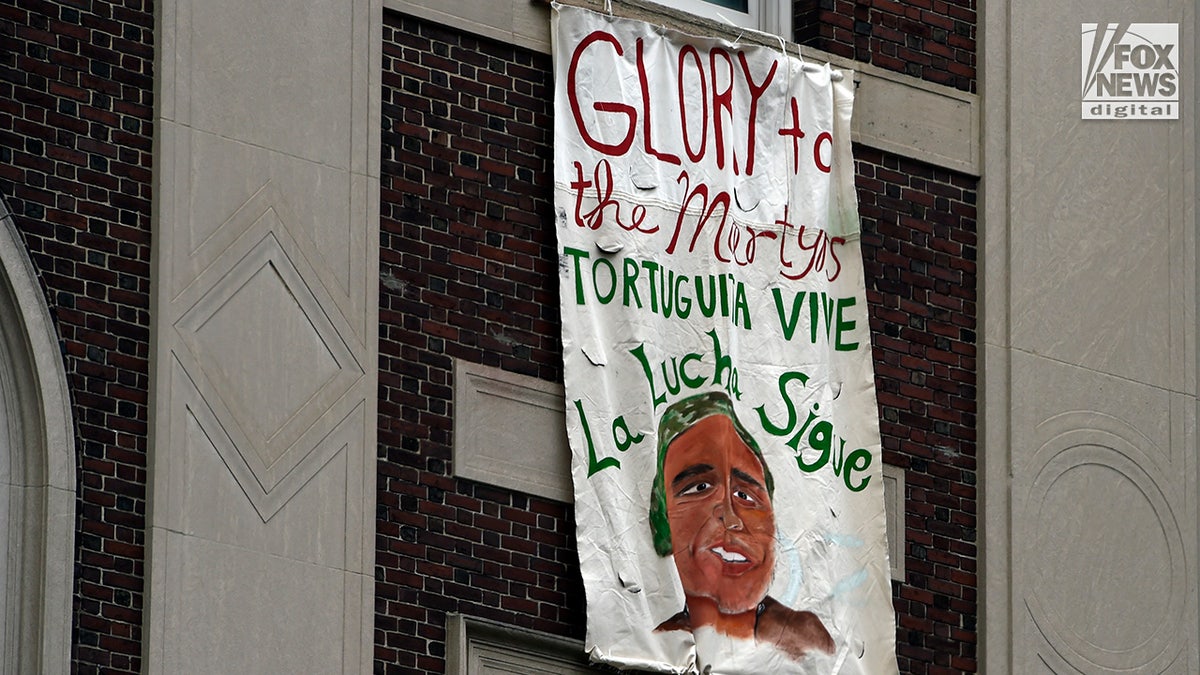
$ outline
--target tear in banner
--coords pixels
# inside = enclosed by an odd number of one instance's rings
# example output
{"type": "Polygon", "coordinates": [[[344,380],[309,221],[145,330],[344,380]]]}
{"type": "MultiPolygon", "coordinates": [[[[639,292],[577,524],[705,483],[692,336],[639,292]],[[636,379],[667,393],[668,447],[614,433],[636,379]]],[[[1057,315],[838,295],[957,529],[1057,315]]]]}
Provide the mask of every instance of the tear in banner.
{"type": "Polygon", "coordinates": [[[895,673],[894,623],[886,543],[880,443],[850,141],[853,78],[776,49],[687,36],[651,25],[556,5],[552,17],[555,67],[555,200],[568,430],[571,447],[580,564],[587,595],[587,649],[594,661],[660,672],[753,673],[895,673]]]}

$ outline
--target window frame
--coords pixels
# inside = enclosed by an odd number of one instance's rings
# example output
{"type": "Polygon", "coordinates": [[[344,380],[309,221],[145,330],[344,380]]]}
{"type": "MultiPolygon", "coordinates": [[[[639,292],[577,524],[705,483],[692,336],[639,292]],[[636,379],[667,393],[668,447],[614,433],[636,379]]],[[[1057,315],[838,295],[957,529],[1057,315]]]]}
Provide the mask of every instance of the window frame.
{"type": "Polygon", "coordinates": [[[788,0],[747,0],[748,12],[741,12],[704,0],[672,0],[669,6],[680,11],[699,16],[721,23],[733,25],[782,37],[787,41],[792,41],[792,3],[788,0]]]}

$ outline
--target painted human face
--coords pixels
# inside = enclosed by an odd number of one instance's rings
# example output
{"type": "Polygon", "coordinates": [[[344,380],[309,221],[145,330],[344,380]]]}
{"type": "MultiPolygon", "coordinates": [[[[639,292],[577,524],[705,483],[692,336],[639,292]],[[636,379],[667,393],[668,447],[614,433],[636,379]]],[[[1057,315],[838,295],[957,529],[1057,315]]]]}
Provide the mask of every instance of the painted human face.
{"type": "Polygon", "coordinates": [[[729,417],[715,414],[699,421],[671,442],[664,461],[668,516],[674,559],[686,596],[712,599],[722,613],[732,614],[754,609],[767,593],[774,567],[774,516],[761,462],[738,435],[729,417]]]}

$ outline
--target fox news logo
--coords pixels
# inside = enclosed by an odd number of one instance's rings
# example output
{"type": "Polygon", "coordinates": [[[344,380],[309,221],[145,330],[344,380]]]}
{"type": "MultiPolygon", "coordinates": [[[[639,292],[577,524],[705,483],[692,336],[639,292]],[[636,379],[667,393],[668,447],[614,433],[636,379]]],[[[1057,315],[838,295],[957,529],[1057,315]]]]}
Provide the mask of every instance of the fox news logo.
{"type": "Polygon", "coordinates": [[[1179,119],[1178,23],[1083,23],[1082,31],[1082,119],[1179,119]]]}

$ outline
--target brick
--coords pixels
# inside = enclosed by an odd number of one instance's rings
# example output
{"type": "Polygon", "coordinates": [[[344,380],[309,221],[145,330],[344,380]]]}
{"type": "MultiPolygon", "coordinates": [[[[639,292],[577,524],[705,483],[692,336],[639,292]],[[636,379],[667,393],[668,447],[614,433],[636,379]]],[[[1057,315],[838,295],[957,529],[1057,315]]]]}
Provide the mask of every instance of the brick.
{"type": "MultiPolygon", "coordinates": [[[[384,129],[381,187],[383,279],[380,290],[380,505],[376,558],[389,568],[377,585],[376,670],[430,673],[444,667],[444,611],[457,611],[568,636],[582,635],[584,615],[570,512],[561,504],[451,477],[445,472],[452,430],[451,356],[561,382],[550,180],[550,79],[548,58],[388,12],[385,17],[384,129]]],[[[877,384],[887,460],[906,466],[910,488],[906,506],[908,584],[893,584],[900,622],[897,636],[903,673],[930,673],[946,667],[975,666],[975,471],[975,179],[868,148],[856,148],[877,384]]],[[[798,1],[797,15],[829,14],[820,29],[796,22],[834,53],[865,54],[870,62],[901,71],[918,62],[926,79],[945,77],[964,89],[974,88],[973,76],[939,70],[946,56],[931,25],[920,25],[922,12],[948,13],[940,2],[899,1],[862,3],[836,2],[831,11],[798,1]],[[840,16],[871,24],[872,32],[859,34],[840,16]]],[[[975,41],[955,28],[955,49],[973,51],[975,41]]]]}
{"type": "Polygon", "coordinates": [[[974,3],[943,3],[926,0],[868,0],[860,3],[838,2],[823,4],[812,2],[797,2],[794,23],[797,31],[793,37],[797,42],[843,56],[851,57],[890,70],[916,76],[929,81],[973,92],[977,87],[974,57],[976,48],[974,3]]]}
{"type": "MultiPolygon", "coordinates": [[[[144,557],[146,410],[148,360],[109,359],[105,366],[89,360],[95,349],[114,350],[116,335],[124,335],[131,353],[148,354],[148,314],[124,317],[108,294],[117,292],[124,301],[148,308],[149,247],[141,244],[124,248],[124,242],[149,243],[149,198],[122,204],[138,225],[122,225],[119,211],[106,205],[120,186],[148,198],[150,175],[146,170],[131,171],[111,162],[95,160],[121,157],[122,146],[150,147],[152,122],[148,105],[136,106],[131,128],[107,141],[90,137],[93,122],[116,125],[114,114],[95,106],[97,89],[112,92],[134,100],[151,101],[152,32],[140,31],[134,39],[113,41],[59,18],[66,13],[119,32],[108,1],[92,2],[82,11],[68,1],[27,3],[22,11],[2,9],[11,26],[14,51],[40,57],[20,60],[28,75],[0,78],[28,85],[7,91],[6,98],[22,103],[0,118],[0,139],[13,148],[12,133],[30,138],[37,155],[17,154],[5,178],[19,187],[6,197],[38,273],[63,342],[66,370],[79,425],[80,485],[78,579],[75,618],[81,645],[73,652],[73,671],[139,672],[144,557]],[[143,65],[126,90],[106,75],[125,78],[118,65],[130,58],[143,65]],[[134,402],[122,404],[129,417],[110,416],[118,399],[134,402]],[[116,268],[132,276],[132,285],[123,289],[116,268]],[[103,236],[85,238],[84,228],[100,230],[103,236]],[[136,383],[132,386],[109,390],[114,381],[136,383]]],[[[153,26],[150,10],[120,8],[125,17],[153,26]]]]}

